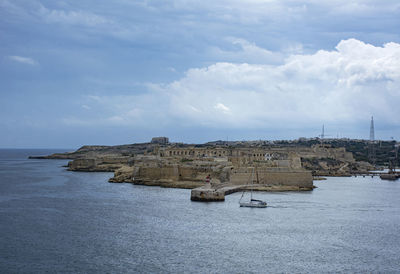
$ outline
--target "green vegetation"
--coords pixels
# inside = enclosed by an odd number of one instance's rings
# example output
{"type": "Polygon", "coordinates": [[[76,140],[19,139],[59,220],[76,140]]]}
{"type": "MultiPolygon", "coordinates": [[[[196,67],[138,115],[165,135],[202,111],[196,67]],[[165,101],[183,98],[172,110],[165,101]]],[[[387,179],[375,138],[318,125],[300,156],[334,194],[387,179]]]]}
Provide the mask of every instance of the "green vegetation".
{"type": "Polygon", "coordinates": [[[182,163],[187,162],[191,162],[194,160],[192,159],[182,158],[181,161],[182,163]]]}
{"type": "Polygon", "coordinates": [[[376,141],[373,145],[368,141],[360,141],[350,140],[348,141],[334,140],[329,143],[334,147],[345,147],[347,151],[352,152],[354,156],[357,161],[364,161],[371,162],[368,156],[370,148],[375,150],[376,162],[374,162],[378,165],[389,165],[389,160],[395,157],[395,147],[396,141],[376,141]]]}
{"type": "MultiPolygon", "coordinates": [[[[358,161],[364,161],[372,163],[369,158],[370,141],[366,140],[337,139],[327,139],[329,140],[324,140],[324,144],[330,145],[334,148],[344,147],[348,151],[353,153],[354,158],[358,161]]],[[[396,155],[395,141],[377,141],[373,144],[372,144],[375,150],[376,160],[376,165],[381,165],[386,166],[389,164],[389,160],[394,159],[396,155]]],[[[314,139],[312,140],[300,141],[295,144],[297,145],[310,147],[321,142],[318,140],[314,139]]],[[[400,162],[398,158],[397,166],[400,166],[400,162]]]]}

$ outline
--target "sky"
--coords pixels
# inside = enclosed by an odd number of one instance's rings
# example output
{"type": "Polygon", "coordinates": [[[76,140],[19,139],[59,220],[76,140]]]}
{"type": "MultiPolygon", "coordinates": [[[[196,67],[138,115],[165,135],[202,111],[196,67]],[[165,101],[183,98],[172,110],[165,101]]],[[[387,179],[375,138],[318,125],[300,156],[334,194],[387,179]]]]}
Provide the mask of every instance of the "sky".
{"type": "Polygon", "coordinates": [[[0,0],[0,148],[75,148],[89,144],[115,145],[149,141],[153,136],[168,136],[172,142],[199,143],[217,140],[269,140],[319,136],[324,124],[326,137],[368,139],[371,116],[375,117],[375,139],[400,140],[400,1],[380,1],[371,0],[361,1],[335,0],[326,1],[262,0],[222,0],[208,1],[186,0],[152,1],[118,0],[109,1],[89,0],[0,0]]]}

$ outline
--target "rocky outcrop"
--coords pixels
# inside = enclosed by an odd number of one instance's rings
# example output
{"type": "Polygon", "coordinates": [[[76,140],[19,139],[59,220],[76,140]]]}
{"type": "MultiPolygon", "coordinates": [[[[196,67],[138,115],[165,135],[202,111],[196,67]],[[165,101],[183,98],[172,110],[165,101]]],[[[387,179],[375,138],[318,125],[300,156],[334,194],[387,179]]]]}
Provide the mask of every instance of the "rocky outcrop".
{"type": "Polygon", "coordinates": [[[56,153],[51,155],[43,156],[30,156],[29,159],[74,159],[91,158],[93,159],[103,157],[118,157],[125,156],[133,157],[136,155],[150,154],[155,153],[159,146],[159,144],[151,143],[139,143],[137,144],[120,145],[114,146],[109,146],[91,145],[83,146],[77,150],[73,152],[60,153],[56,153]]]}
{"type": "Polygon", "coordinates": [[[114,176],[108,180],[110,181],[108,182],[117,183],[125,183],[123,182],[129,183],[133,183],[134,181],[134,173],[135,167],[133,166],[129,166],[125,165],[119,168],[114,171],[114,176]]]}
{"type": "Polygon", "coordinates": [[[68,170],[73,171],[99,172],[113,172],[118,169],[126,165],[131,161],[131,157],[113,157],[107,156],[109,157],[87,158],[78,158],[73,160],[68,163],[68,170]]]}
{"type": "Polygon", "coordinates": [[[346,161],[333,158],[320,158],[314,157],[312,158],[302,158],[302,164],[305,169],[312,171],[313,176],[351,176],[352,174],[363,173],[367,173],[375,168],[372,165],[366,162],[346,161]]]}

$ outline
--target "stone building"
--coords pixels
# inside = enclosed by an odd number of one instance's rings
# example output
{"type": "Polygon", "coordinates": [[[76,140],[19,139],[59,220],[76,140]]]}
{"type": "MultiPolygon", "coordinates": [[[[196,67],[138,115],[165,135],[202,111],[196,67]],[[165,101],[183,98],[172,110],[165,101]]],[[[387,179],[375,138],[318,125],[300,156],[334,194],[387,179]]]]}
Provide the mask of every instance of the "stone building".
{"type": "Polygon", "coordinates": [[[162,144],[164,145],[169,143],[169,138],[167,137],[153,137],[151,141],[151,143],[156,144],[162,144]]]}

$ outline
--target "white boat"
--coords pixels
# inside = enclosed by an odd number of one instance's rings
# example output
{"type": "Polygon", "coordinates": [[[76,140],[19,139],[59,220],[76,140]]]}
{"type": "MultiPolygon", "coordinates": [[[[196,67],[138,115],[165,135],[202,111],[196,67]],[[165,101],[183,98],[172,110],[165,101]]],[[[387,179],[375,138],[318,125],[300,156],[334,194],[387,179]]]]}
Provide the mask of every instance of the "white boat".
{"type": "MultiPolygon", "coordinates": [[[[240,207],[248,207],[259,208],[263,208],[267,207],[267,203],[266,202],[261,200],[253,199],[253,191],[251,187],[250,190],[250,200],[248,201],[243,201],[242,203],[242,200],[246,191],[243,191],[242,195],[239,201],[240,207]]],[[[251,178],[251,182],[253,182],[253,181],[254,169],[251,178]]],[[[257,175],[257,184],[258,182],[258,173],[257,175]]]]}
{"type": "Polygon", "coordinates": [[[242,207],[248,207],[263,208],[267,207],[267,203],[263,201],[255,199],[250,199],[250,201],[248,202],[239,202],[241,208],[242,207]]]}

